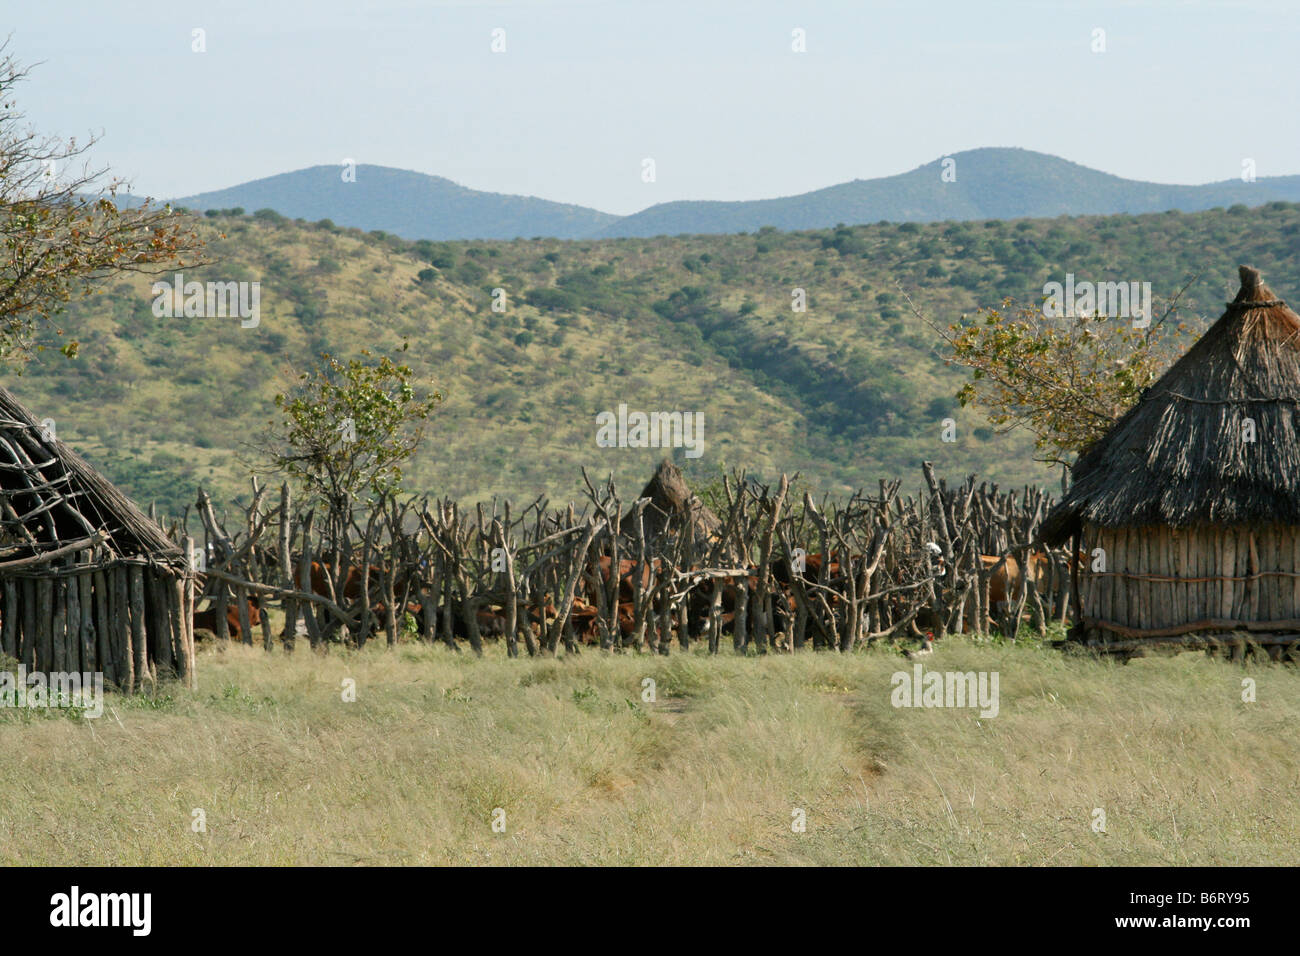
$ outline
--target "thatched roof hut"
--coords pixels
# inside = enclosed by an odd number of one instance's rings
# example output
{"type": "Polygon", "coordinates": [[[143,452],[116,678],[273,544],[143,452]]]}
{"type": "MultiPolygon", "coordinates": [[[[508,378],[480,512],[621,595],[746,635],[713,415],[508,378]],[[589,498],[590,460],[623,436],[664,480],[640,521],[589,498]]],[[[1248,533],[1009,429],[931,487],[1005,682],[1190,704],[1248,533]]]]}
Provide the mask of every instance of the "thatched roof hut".
{"type": "MultiPolygon", "coordinates": [[[[647,540],[653,540],[667,534],[675,534],[684,528],[690,528],[694,535],[696,552],[701,554],[708,550],[721,532],[721,521],[689,488],[680,469],[669,460],[664,458],[639,496],[650,499],[643,513],[643,521],[647,540]]],[[[634,509],[621,519],[621,528],[625,535],[631,531],[634,509]]]]}
{"type": "Polygon", "coordinates": [[[1241,289],[1220,319],[1072,467],[1072,487],[1044,521],[1043,537],[1055,545],[1073,537],[1089,557],[1079,588],[1081,622],[1074,635],[1088,642],[1130,647],[1155,642],[1186,644],[1214,643],[1227,634],[1249,633],[1262,644],[1282,645],[1300,639],[1300,317],[1263,284],[1256,269],[1240,267],[1241,289]]]}
{"type": "Polygon", "coordinates": [[[167,673],[185,677],[192,673],[193,649],[190,619],[193,580],[186,554],[124,495],[44,425],[8,391],[0,387],[0,653],[25,665],[29,672],[100,672],[107,683],[130,688],[167,673]]]}

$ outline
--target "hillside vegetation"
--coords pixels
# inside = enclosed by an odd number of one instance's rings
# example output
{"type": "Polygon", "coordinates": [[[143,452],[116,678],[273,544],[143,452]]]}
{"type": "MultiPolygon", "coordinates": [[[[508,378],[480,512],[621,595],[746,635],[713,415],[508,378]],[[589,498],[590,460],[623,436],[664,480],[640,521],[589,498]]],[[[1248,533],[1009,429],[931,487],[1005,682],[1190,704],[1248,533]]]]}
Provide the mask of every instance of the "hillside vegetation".
{"type": "Polygon", "coordinates": [[[1033,461],[1028,436],[994,434],[975,411],[954,408],[961,373],[944,366],[939,336],[905,307],[904,289],[927,315],[946,323],[1004,296],[1038,300],[1044,283],[1072,272],[1081,279],[1152,282],[1157,302],[1199,273],[1183,301],[1185,317],[1212,320],[1232,295],[1236,264],[1253,263],[1284,296],[1300,294],[1300,206],[1274,202],[1261,208],[1067,219],[876,225],[792,233],[587,241],[533,240],[436,243],[287,220],[272,212],[197,218],[219,263],[185,273],[185,279],[261,281],[261,324],[245,330],[236,318],[156,318],[147,277],[124,281],[70,307],[62,325],[83,344],[75,361],[49,351],[10,387],[41,417],[55,417],[59,433],[141,501],[173,511],[192,499],[198,481],[227,496],[244,487],[246,443],[270,415],[286,369],[311,363],[322,349],[349,357],[364,348],[393,349],[409,338],[413,363],[447,398],[413,470],[412,488],[472,499],[498,494],[570,500],[580,488],[579,466],[616,474],[629,497],[639,489],[663,451],[596,447],[595,415],[625,402],[631,409],[704,412],[704,456],[687,464],[689,478],[715,474],[720,465],[743,465],[764,478],[799,470],[815,490],[844,490],[898,475],[914,483],[923,457],[949,477],[971,473],[1005,484],[1056,479],[1033,461]],[[940,441],[941,421],[951,415],[959,422],[955,444],[940,441]],[[506,289],[508,310],[491,311],[492,289],[506,289]],[[807,312],[790,309],[796,287],[807,292],[807,312]]]}

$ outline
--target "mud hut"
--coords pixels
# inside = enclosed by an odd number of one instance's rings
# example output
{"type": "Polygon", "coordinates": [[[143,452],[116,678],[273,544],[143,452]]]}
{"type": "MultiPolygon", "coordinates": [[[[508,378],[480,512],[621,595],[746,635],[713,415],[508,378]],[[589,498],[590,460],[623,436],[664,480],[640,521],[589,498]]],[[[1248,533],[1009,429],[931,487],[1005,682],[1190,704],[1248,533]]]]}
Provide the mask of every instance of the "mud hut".
{"type": "MultiPolygon", "coordinates": [[[[640,494],[640,498],[650,500],[644,509],[642,518],[647,541],[653,541],[667,535],[677,534],[684,528],[689,528],[694,537],[695,553],[701,555],[707,552],[721,532],[721,523],[717,517],[689,488],[680,469],[669,460],[664,459],[640,494]]],[[[621,528],[624,534],[630,533],[633,526],[635,506],[621,520],[621,528]]]]}
{"type": "Polygon", "coordinates": [[[34,673],[102,673],[105,684],[130,690],[165,676],[193,679],[192,627],[193,577],[184,552],[125,496],[58,437],[52,420],[39,421],[6,389],[0,387],[0,653],[34,673]]]}
{"type": "Polygon", "coordinates": [[[1045,520],[1042,536],[1051,545],[1071,540],[1088,555],[1075,579],[1077,622],[1072,638],[1120,652],[1157,644],[1196,646],[1251,642],[1277,653],[1300,640],[1300,317],[1264,285],[1256,269],[1240,267],[1241,289],[1220,319],[1072,467],[1072,487],[1045,520]]]}

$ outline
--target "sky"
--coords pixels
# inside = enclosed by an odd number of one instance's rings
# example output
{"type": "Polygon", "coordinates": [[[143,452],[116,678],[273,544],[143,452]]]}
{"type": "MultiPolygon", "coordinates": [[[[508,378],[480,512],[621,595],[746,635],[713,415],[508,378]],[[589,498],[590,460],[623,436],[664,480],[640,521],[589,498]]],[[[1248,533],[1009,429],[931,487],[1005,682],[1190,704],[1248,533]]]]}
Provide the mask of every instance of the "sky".
{"type": "Polygon", "coordinates": [[[134,193],[164,198],[186,196],[304,167],[353,160],[443,176],[472,188],[577,203],[620,215],[676,199],[738,200],[790,195],[846,181],[897,174],[966,148],[1009,145],[1038,150],[1127,178],[1189,184],[1236,178],[1250,158],[1259,177],[1300,173],[1300,86],[1290,74],[1300,35],[1300,5],[1291,0],[1247,2],[1143,2],[742,0],[540,0],[236,2],[57,0],[0,0],[0,30],[8,30],[9,52],[34,70],[13,95],[36,130],[66,137],[102,133],[92,157],[131,182],[134,193]],[[643,160],[654,159],[654,182],[642,178],[643,160]]]}

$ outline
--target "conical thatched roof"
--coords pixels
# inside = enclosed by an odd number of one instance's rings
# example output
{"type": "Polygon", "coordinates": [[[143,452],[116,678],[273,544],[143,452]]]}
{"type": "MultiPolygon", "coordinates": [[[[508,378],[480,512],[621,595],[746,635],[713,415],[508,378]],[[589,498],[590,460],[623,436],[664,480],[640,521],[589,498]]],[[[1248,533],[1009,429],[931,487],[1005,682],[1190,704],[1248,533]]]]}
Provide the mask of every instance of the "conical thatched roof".
{"type": "Polygon", "coordinates": [[[1073,486],[1044,522],[1043,536],[1050,544],[1064,541],[1084,522],[1105,527],[1227,525],[1260,522],[1300,525],[1300,317],[1263,284],[1257,270],[1241,266],[1241,289],[1222,317],[1073,465],[1073,486]],[[1254,442],[1247,441],[1247,418],[1254,421],[1254,442]]]}
{"type": "Polygon", "coordinates": [[[143,514],[128,498],[57,437],[48,440],[38,420],[7,390],[0,386],[0,549],[7,559],[43,553],[64,544],[87,538],[98,532],[106,536],[103,546],[112,556],[142,558],[179,567],[186,563],[180,548],[170,541],[156,523],[143,514]]]}
{"type": "MultiPolygon", "coordinates": [[[[651,499],[642,514],[647,541],[667,533],[688,525],[694,532],[698,549],[707,548],[721,531],[721,523],[714,513],[689,489],[679,468],[666,458],[661,463],[639,497],[651,499]]],[[[625,535],[631,531],[633,510],[629,511],[620,524],[625,535]]]]}

